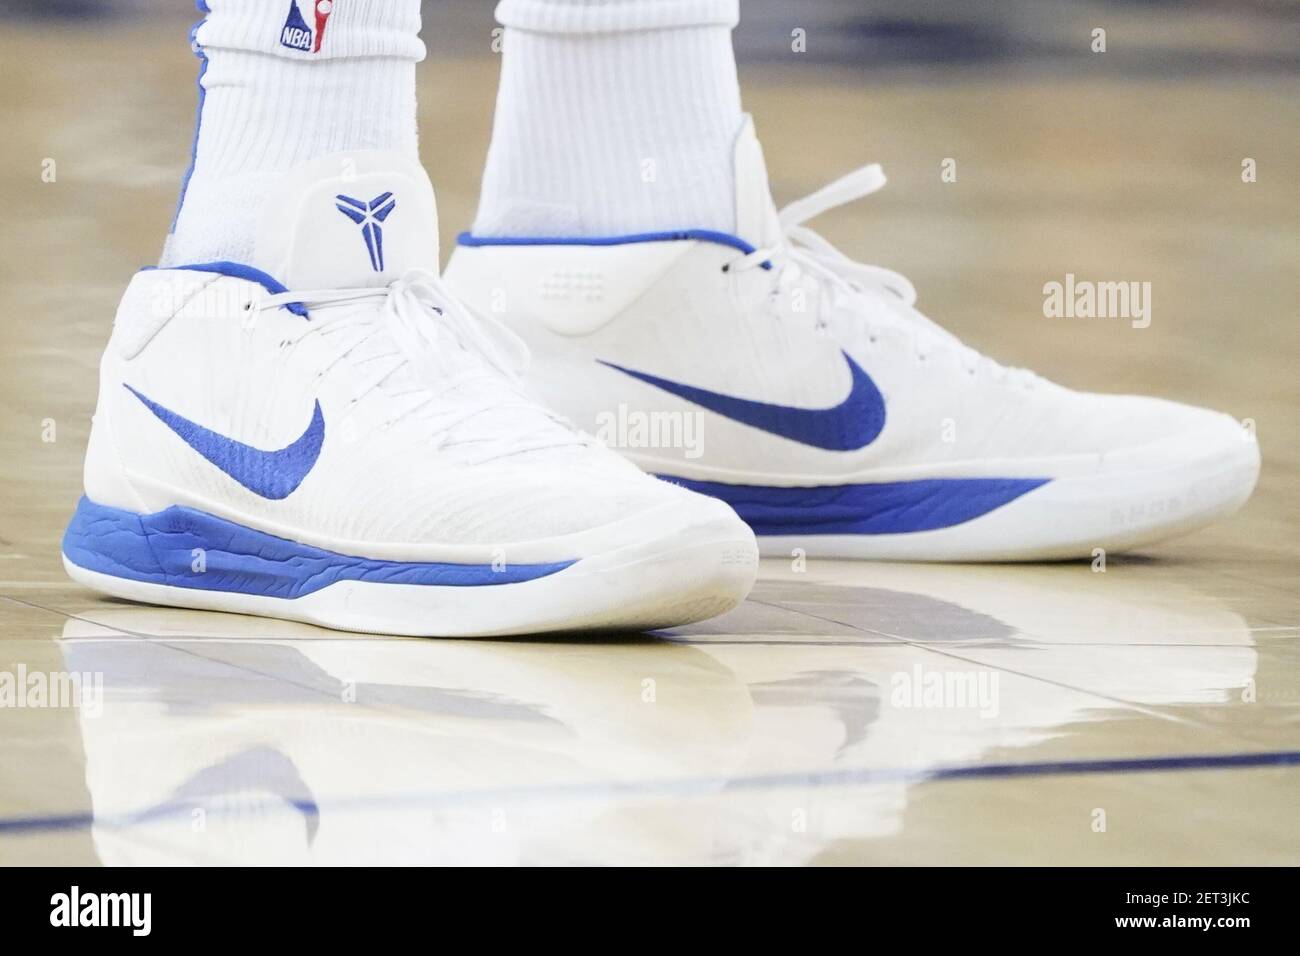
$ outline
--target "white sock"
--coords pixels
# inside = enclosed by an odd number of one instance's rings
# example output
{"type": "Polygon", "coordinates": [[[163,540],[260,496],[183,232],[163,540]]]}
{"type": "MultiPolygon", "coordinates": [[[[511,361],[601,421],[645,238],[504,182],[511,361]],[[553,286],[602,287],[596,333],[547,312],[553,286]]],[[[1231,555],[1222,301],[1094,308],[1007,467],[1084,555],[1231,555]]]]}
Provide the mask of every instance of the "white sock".
{"type": "Polygon", "coordinates": [[[501,78],[493,130],[474,233],[481,236],[588,237],[699,228],[732,232],[735,228],[733,149],[743,116],[730,32],[738,20],[738,0],[501,0],[496,17],[505,27],[501,78]]]}
{"type": "Polygon", "coordinates": [[[194,33],[194,47],[204,64],[200,72],[200,108],[192,166],[184,181],[176,218],[163,250],[163,266],[223,260],[245,262],[250,260],[261,207],[282,174],[302,162],[334,152],[357,149],[391,149],[418,159],[415,101],[415,64],[424,57],[418,0],[295,0],[292,10],[288,0],[207,0],[208,13],[194,33]]]}

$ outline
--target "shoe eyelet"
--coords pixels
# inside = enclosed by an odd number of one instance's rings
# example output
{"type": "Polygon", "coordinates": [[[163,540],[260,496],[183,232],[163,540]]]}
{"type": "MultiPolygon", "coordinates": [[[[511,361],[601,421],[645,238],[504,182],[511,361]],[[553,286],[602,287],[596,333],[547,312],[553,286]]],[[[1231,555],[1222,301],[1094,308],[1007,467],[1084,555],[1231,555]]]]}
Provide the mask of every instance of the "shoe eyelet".
{"type": "Polygon", "coordinates": [[[728,263],[722,265],[721,270],[722,273],[730,273],[730,264],[728,263]]]}

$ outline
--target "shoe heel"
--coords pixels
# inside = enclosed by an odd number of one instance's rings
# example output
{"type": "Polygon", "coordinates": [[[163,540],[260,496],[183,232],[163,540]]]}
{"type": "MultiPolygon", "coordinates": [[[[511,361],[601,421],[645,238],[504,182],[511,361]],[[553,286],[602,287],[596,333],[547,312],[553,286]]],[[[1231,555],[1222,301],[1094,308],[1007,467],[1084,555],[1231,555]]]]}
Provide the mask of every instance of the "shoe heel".
{"type": "Polygon", "coordinates": [[[167,573],[151,547],[141,516],[132,512],[97,504],[83,495],[62,539],[62,551],[66,559],[77,566],[100,573],[135,580],[169,583],[167,573]]]}

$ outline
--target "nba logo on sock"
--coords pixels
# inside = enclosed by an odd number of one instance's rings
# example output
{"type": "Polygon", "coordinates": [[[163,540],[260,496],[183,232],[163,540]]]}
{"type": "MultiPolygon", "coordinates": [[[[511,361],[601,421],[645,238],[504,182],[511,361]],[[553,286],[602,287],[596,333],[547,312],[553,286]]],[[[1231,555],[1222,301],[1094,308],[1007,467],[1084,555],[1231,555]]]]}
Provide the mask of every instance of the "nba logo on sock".
{"type": "Polygon", "coordinates": [[[300,0],[289,0],[289,11],[281,33],[280,42],[282,46],[308,53],[319,53],[324,37],[326,24],[333,10],[334,0],[307,0],[307,5],[314,17],[314,26],[309,25],[304,17],[300,8],[300,0]]]}

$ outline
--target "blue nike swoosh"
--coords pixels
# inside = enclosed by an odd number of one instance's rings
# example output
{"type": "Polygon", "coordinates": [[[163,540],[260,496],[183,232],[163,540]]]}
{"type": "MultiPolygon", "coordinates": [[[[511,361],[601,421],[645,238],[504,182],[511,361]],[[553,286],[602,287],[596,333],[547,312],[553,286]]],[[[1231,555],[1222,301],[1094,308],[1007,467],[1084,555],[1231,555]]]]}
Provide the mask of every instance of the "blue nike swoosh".
{"type": "Polygon", "coordinates": [[[314,466],[319,456],[324,439],[325,425],[320,403],[316,401],[311,421],[304,433],[290,445],[278,450],[266,451],[229,438],[195,423],[152,401],[129,385],[123,385],[165,424],[200,455],[248,490],[264,498],[275,500],[283,499],[296,490],[314,466]]]}
{"type": "Polygon", "coordinates": [[[847,397],[836,406],[819,409],[797,408],[744,399],[674,382],[608,362],[600,363],[733,420],[806,445],[834,451],[851,451],[865,447],[877,438],[885,425],[886,411],[883,397],[870,377],[849,355],[842,353],[851,373],[851,388],[847,397]]]}

